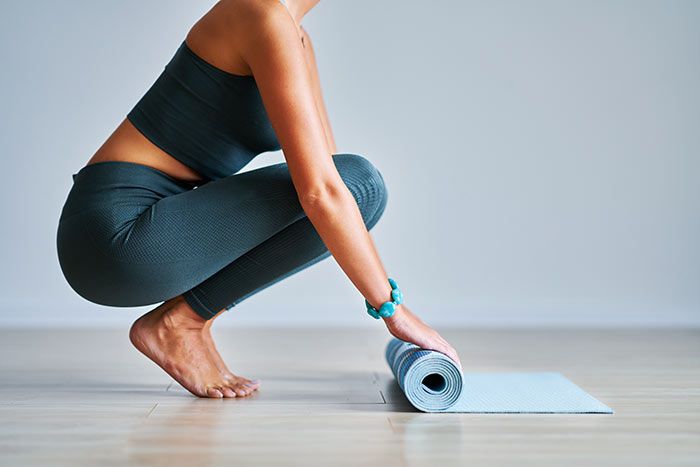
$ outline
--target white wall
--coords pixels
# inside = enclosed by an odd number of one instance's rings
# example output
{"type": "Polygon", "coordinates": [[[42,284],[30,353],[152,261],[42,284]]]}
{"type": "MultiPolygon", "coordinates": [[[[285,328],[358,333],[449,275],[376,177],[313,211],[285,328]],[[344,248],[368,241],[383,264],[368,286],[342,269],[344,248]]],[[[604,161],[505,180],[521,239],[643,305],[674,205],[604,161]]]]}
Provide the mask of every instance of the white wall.
{"type": "MultiPolygon", "coordinates": [[[[389,204],[373,235],[389,274],[398,280],[413,311],[435,325],[537,326],[700,325],[700,184],[700,2],[694,1],[394,1],[321,1],[302,21],[314,41],[326,100],[340,152],[363,153],[382,170],[389,188],[389,204]]],[[[75,326],[126,325],[146,309],[108,308],[86,302],[71,290],[58,269],[54,231],[74,174],[110,134],[162,70],[192,24],[215,3],[188,0],[54,1],[4,2],[0,23],[0,135],[4,180],[0,188],[1,215],[0,326],[75,326]]],[[[361,297],[331,258],[248,299],[222,320],[227,324],[380,325],[365,314],[361,297]]],[[[280,152],[262,155],[244,170],[284,160],[280,152]]]]}

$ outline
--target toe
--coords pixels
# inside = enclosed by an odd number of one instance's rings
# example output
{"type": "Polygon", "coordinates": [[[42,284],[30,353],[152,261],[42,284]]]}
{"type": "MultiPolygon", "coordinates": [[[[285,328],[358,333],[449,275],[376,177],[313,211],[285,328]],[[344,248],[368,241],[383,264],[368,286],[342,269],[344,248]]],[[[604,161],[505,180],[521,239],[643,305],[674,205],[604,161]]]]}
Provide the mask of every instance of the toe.
{"type": "Polygon", "coordinates": [[[255,386],[245,385],[243,387],[248,395],[252,394],[257,388],[255,386]]]}
{"type": "Polygon", "coordinates": [[[244,387],[248,393],[251,393],[257,390],[259,386],[257,385],[252,385],[246,384],[244,387]]]}
{"type": "Polygon", "coordinates": [[[246,387],[249,393],[251,393],[257,390],[260,386],[260,384],[258,383],[245,383],[245,387],[246,387]]]}
{"type": "Polygon", "coordinates": [[[235,398],[237,395],[231,388],[227,386],[223,386],[222,389],[224,396],[224,397],[231,398],[235,398]]]}
{"type": "Polygon", "coordinates": [[[206,393],[207,397],[214,398],[223,398],[223,393],[221,389],[217,387],[208,387],[206,391],[206,393]]]}

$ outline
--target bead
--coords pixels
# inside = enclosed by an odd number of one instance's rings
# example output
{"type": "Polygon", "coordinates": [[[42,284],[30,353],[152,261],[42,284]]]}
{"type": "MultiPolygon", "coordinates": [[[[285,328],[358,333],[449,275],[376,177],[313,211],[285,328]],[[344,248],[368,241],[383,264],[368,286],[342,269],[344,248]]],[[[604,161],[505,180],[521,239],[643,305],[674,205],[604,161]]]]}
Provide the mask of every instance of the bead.
{"type": "Polygon", "coordinates": [[[392,316],[395,311],[396,305],[395,303],[388,301],[383,304],[382,305],[379,310],[379,315],[386,318],[392,316]]]}
{"type": "Polygon", "coordinates": [[[380,317],[376,310],[372,307],[366,299],[365,300],[366,308],[369,315],[375,318],[375,319],[379,319],[380,317]]]}
{"type": "Polygon", "coordinates": [[[382,317],[387,318],[392,316],[395,312],[397,306],[403,302],[403,294],[399,288],[397,282],[392,278],[387,278],[392,288],[391,295],[392,300],[383,303],[377,311],[366,299],[364,300],[368,314],[376,319],[382,317]]]}
{"type": "Polygon", "coordinates": [[[403,301],[403,295],[400,289],[393,289],[391,292],[392,299],[397,305],[402,303],[403,301]]]}

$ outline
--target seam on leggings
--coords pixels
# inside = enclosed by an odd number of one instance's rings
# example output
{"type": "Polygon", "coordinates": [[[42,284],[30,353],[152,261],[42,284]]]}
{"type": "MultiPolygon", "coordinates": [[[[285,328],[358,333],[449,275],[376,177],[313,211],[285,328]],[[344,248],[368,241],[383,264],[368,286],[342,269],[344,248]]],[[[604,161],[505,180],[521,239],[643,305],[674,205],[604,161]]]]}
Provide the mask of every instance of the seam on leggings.
{"type": "MultiPolygon", "coordinates": [[[[186,298],[190,298],[203,310],[208,314],[208,320],[214,317],[216,313],[213,313],[205,303],[197,296],[197,292],[193,288],[185,292],[186,298]]],[[[198,310],[194,310],[199,314],[198,310]]]]}
{"type": "MultiPolygon", "coordinates": [[[[265,267],[261,263],[257,261],[250,256],[250,252],[258,246],[271,238],[270,236],[269,238],[249,250],[242,255],[238,258],[236,259],[244,258],[248,259],[248,260],[257,265],[261,267],[265,267]]],[[[290,226],[285,227],[285,229],[289,227],[298,221],[294,221],[290,226]]]]}
{"type": "MultiPolygon", "coordinates": [[[[117,257],[116,255],[112,254],[107,250],[102,248],[98,243],[86,223],[81,223],[81,228],[87,235],[90,238],[94,251],[111,262],[117,263],[137,265],[170,265],[191,262],[193,258],[180,259],[157,262],[149,261],[140,262],[132,260],[124,260],[117,257]]],[[[219,257],[221,254],[215,254],[207,256],[197,257],[195,259],[206,259],[219,257]]]]}
{"type": "MultiPolygon", "coordinates": [[[[91,205],[81,208],[78,210],[70,213],[60,218],[58,222],[68,219],[77,215],[83,214],[98,213],[102,210],[106,209],[105,204],[112,208],[117,207],[130,207],[143,208],[145,207],[144,212],[150,209],[151,205],[146,206],[142,203],[126,202],[115,202],[113,203],[107,203],[91,205]]],[[[143,213],[136,217],[137,220],[143,213]]]]}

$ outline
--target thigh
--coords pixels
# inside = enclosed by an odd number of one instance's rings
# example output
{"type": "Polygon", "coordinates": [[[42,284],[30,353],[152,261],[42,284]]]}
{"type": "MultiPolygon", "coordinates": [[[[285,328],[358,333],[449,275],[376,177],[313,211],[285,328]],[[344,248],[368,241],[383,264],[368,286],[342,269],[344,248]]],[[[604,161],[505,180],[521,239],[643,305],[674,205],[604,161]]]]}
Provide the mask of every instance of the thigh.
{"type": "MultiPolygon", "coordinates": [[[[213,181],[194,189],[162,198],[139,212],[132,220],[123,223],[112,233],[97,232],[97,223],[86,222],[85,228],[90,238],[98,239],[94,279],[90,279],[92,289],[100,291],[90,300],[103,304],[115,306],[137,306],[150,304],[176,296],[194,287],[255,247],[306,216],[301,206],[286,163],[279,163],[213,181]]],[[[343,180],[357,199],[364,199],[368,190],[375,190],[378,183],[383,183],[377,169],[363,157],[352,154],[337,154],[332,157],[343,180]]],[[[359,206],[366,211],[371,206],[359,206]]]]}
{"type": "MultiPolygon", "coordinates": [[[[306,216],[300,203],[286,163],[279,163],[216,180],[189,191],[167,197],[155,203],[137,219],[130,232],[130,256],[134,261],[138,258],[154,263],[195,262],[199,277],[209,276],[253,248],[287,227],[306,216]]],[[[366,159],[360,155],[342,153],[334,155],[333,159],[341,177],[358,202],[364,217],[368,220],[376,210],[378,201],[367,204],[367,200],[380,200],[385,196],[384,181],[377,169],[366,159]]]]}
{"type": "Polygon", "coordinates": [[[128,236],[121,247],[118,259],[134,266],[122,279],[129,282],[136,280],[140,284],[147,284],[155,280],[172,284],[171,293],[187,290],[213,274],[246,252],[304,216],[303,211],[285,164],[276,164],[210,182],[195,189],[162,199],[152,205],[138,217],[128,231],[128,236]]]}

